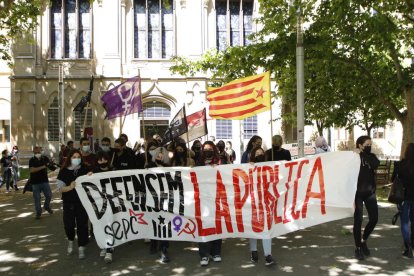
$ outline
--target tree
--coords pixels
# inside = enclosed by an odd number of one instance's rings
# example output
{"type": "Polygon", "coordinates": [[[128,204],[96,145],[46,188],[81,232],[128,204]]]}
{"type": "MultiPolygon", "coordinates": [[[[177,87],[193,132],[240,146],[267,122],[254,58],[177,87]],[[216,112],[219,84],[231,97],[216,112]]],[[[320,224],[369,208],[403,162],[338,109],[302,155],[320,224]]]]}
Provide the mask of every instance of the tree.
{"type": "Polygon", "coordinates": [[[281,95],[295,95],[295,53],[297,12],[299,7],[306,27],[304,35],[305,51],[305,107],[308,120],[316,121],[320,128],[333,124],[343,126],[361,125],[369,132],[374,127],[384,125],[387,119],[398,119],[403,127],[403,150],[408,142],[414,141],[414,87],[413,77],[414,66],[412,59],[414,52],[414,45],[412,41],[414,30],[413,0],[380,0],[376,1],[358,0],[321,0],[296,1],[276,0],[260,0],[260,12],[263,16],[258,21],[264,27],[254,37],[256,43],[245,47],[228,48],[222,55],[222,59],[213,59],[196,62],[192,69],[212,72],[213,76],[228,75],[227,71],[234,75],[247,73],[251,69],[263,68],[272,70],[281,95]],[[322,102],[327,105],[318,107],[322,102]],[[356,114],[363,115],[362,120],[356,114]]]}
{"type": "Polygon", "coordinates": [[[41,14],[43,5],[48,1],[34,0],[29,1],[15,0],[16,1],[8,0],[0,0],[0,58],[5,61],[10,65],[12,59],[10,49],[10,47],[14,40],[18,39],[27,32],[34,29],[37,25],[37,16],[41,14]]]}

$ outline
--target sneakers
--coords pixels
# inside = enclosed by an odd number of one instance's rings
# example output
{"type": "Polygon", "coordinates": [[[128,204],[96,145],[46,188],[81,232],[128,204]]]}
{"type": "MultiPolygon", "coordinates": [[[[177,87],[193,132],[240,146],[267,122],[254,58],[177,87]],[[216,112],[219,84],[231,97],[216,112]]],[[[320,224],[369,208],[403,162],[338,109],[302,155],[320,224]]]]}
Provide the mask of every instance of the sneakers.
{"type": "Polygon", "coordinates": [[[73,241],[68,241],[67,252],[68,255],[71,255],[73,251],[73,241]]]}
{"type": "Polygon", "coordinates": [[[355,252],[355,258],[358,260],[364,260],[365,258],[362,251],[361,247],[356,247],[355,252]]]}
{"type": "Polygon", "coordinates": [[[272,255],[267,255],[265,258],[265,265],[268,266],[273,265],[275,263],[272,257],[272,255]]]}
{"type": "Polygon", "coordinates": [[[258,257],[258,252],[256,251],[251,251],[251,262],[256,263],[257,263],[259,258],[258,257]]]}
{"type": "Polygon", "coordinates": [[[161,257],[160,261],[163,263],[167,263],[170,262],[170,261],[168,253],[167,248],[162,248],[161,251],[161,257]]]}
{"type": "Polygon", "coordinates": [[[105,252],[105,256],[104,259],[105,263],[109,264],[110,263],[112,262],[112,253],[108,252],[105,252]]]}
{"type": "Polygon", "coordinates": [[[216,262],[221,262],[222,260],[220,255],[216,255],[214,256],[213,257],[213,261],[216,262]]]}
{"type": "Polygon", "coordinates": [[[410,247],[406,242],[405,246],[406,250],[404,251],[402,255],[405,257],[409,258],[410,259],[414,258],[413,257],[413,253],[411,245],[410,247]]]}
{"type": "Polygon", "coordinates": [[[200,265],[203,266],[207,266],[209,263],[209,258],[207,257],[203,257],[202,259],[201,257],[200,265]]]}
{"type": "Polygon", "coordinates": [[[361,243],[361,247],[362,253],[366,256],[370,256],[370,251],[368,247],[367,248],[367,244],[365,240],[364,242],[361,243]]]}
{"type": "Polygon", "coordinates": [[[100,253],[100,257],[105,257],[106,253],[106,249],[101,249],[100,253]]]}
{"type": "Polygon", "coordinates": [[[35,217],[36,220],[39,220],[41,217],[40,213],[39,215],[38,213],[35,217]]]}
{"type": "Polygon", "coordinates": [[[44,208],[49,214],[53,214],[53,210],[49,207],[48,208],[44,208]]]}
{"type": "Polygon", "coordinates": [[[79,246],[78,251],[78,255],[79,259],[85,259],[85,247],[83,246],[79,246]]]}

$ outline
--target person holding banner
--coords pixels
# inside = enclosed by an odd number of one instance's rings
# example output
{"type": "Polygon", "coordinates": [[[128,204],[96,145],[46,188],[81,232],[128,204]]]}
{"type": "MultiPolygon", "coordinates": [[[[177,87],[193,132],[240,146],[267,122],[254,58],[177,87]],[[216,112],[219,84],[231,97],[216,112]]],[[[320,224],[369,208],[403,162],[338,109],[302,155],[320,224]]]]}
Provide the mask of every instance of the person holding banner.
{"type": "Polygon", "coordinates": [[[68,158],[67,158],[57,177],[57,188],[62,192],[63,210],[63,219],[65,232],[68,240],[67,254],[70,255],[73,251],[73,243],[75,236],[75,227],[76,229],[76,234],[78,238],[78,253],[79,259],[85,259],[85,247],[89,240],[88,233],[88,216],[75,189],[76,182],[75,181],[77,177],[85,175],[90,171],[87,166],[83,163],[82,158],[81,151],[75,149],[68,153],[68,158]]]}
{"type": "Polygon", "coordinates": [[[248,163],[250,157],[250,153],[253,148],[257,147],[261,147],[262,143],[262,138],[259,136],[256,135],[252,136],[247,145],[246,150],[243,154],[241,159],[241,163],[248,163]]]}
{"type": "MultiPolygon", "coordinates": [[[[272,240],[270,239],[262,239],[262,244],[264,252],[265,260],[265,265],[268,266],[272,265],[275,263],[272,257],[271,248],[272,244],[272,240]]],[[[263,162],[265,162],[265,153],[262,147],[256,147],[251,150],[250,156],[249,163],[252,164],[263,162]]],[[[259,258],[258,256],[257,245],[257,239],[250,238],[249,241],[250,248],[251,254],[251,259],[252,263],[257,263],[259,258]]]]}
{"type": "Polygon", "coordinates": [[[193,158],[196,164],[198,163],[201,153],[202,143],[201,144],[200,140],[196,139],[193,143],[191,149],[194,153],[194,157],[193,158]]]}
{"type": "Polygon", "coordinates": [[[190,157],[189,156],[189,152],[186,146],[185,142],[181,143],[177,142],[173,152],[173,157],[171,161],[171,166],[176,167],[176,166],[185,167],[193,167],[196,165],[195,164],[194,160],[190,157]]]}
{"type": "Polygon", "coordinates": [[[356,248],[355,249],[355,257],[359,260],[364,260],[366,255],[367,257],[371,254],[366,242],[376,225],[378,220],[378,208],[376,194],[375,171],[379,167],[380,162],[375,154],[371,153],[372,139],[368,136],[360,136],[356,142],[356,151],[360,156],[361,163],[360,164],[360,169],[357,184],[357,189],[355,197],[355,208],[354,217],[353,234],[356,248]],[[369,220],[363,232],[362,239],[361,236],[361,230],[363,218],[363,207],[364,203],[367,210],[369,220]]]}
{"type": "MultiPolygon", "coordinates": [[[[199,245],[200,265],[203,266],[207,266],[209,263],[209,258],[211,254],[214,262],[221,262],[221,255],[222,239],[215,240],[206,242],[200,242],[199,245]]],[[[220,165],[220,161],[219,152],[215,144],[211,141],[207,141],[203,144],[200,159],[197,166],[213,166],[220,165]]]]}
{"type": "MultiPolygon", "coordinates": [[[[110,165],[110,157],[107,152],[103,151],[99,151],[97,154],[97,163],[93,170],[93,173],[100,173],[105,172],[112,171],[112,167],[110,165]]],[[[110,248],[102,249],[100,253],[100,257],[104,257],[105,264],[106,263],[110,263],[112,262],[114,249],[112,247],[108,247],[110,248]]]]}

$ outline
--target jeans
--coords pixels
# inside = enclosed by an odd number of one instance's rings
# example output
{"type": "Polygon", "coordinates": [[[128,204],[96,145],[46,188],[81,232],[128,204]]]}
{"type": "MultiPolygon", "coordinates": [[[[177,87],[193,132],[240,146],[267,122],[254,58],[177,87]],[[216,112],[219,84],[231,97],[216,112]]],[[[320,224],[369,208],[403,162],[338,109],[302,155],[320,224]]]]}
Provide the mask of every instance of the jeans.
{"type": "Polygon", "coordinates": [[[41,193],[42,191],[45,197],[44,207],[45,209],[49,209],[50,207],[50,203],[52,195],[52,194],[49,183],[47,182],[43,182],[45,183],[36,184],[32,184],[33,192],[33,199],[34,197],[36,215],[39,216],[42,214],[41,201],[40,203],[41,197],[41,193]]]}
{"type": "Polygon", "coordinates": [[[214,240],[212,241],[199,243],[199,254],[201,258],[206,257],[213,256],[213,257],[217,255],[221,256],[221,251],[222,239],[218,239],[220,240],[214,240]]]}
{"type": "Polygon", "coordinates": [[[0,188],[5,182],[6,186],[6,190],[9,191],[11,184],[10,186],[12,179],[12,173],[11,168],[6,168],[3,174],[3,181],[1,185],[0,184],[0,188]]]}
{"type": "Polygon", "coordinates": [[[361,247],[361,230],[363,218],[363,205],[365,204],[367,210],[368,216],[368,222],[363,232],[362,239],[366,241],[374,229],[378,221],[378,207],[377,203],[376,194],[374,193],[368,196],[355,196],[355,203],[354,222],[353,231],[354,239],[356,247],[361,247]]]}
{"type": "Polygon", "coordinates": [[[414,201],[409,201],[407,200],[402,203],[401,216],[401,230],[405,246],[407,247],[412,245],[411,235],[414,234],[414,201]]]}
{"type": "Polygon", "coordinates": [[[88,216],[81,202],[63,202],[63,217],[65,232],[67,237],[69,241],[73,241],[75,237],[75,229],[76,227],[76,232],[78,239],[78,246],[84,246],[88,243],[89,239],[88,234],[88,216]]]}
{"type": "MultiPolygon", "coordinates": [[[[262,244],[265,256],[271,255],[271,253],[272,239],[262,239],[262,244]]],[[[251,239],[253,238],[249,239],[250,251],[257,251],[257,239],[251,239]]]]}

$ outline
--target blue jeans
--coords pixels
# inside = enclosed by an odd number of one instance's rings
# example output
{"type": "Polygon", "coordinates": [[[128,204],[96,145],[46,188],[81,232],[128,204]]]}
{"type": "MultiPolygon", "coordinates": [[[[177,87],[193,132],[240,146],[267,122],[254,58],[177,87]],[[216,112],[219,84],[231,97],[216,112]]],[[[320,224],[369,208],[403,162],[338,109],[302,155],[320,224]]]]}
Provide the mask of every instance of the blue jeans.
{"type": "Polygon", "coordinates": [[[405,200],[402,205],[401,214],[401,230],[404,242],[406,246],[410,246],[411,244],[411,235],[414,234],[414,201],[411,201],[405,200]]]}
{"type": "Polygon", "coordinates": [[[49,209],[50,207],[50,203],[52,195],[52,194],[49,183],[48,182],[44,182],[44,183],[37,184],[33,184],[32,186],[33,190],[33,196],[35,203],[35,207],[36,215],[39,216],[42,214],[41,201],[40,203],[41,195],[42,191],[45,197],[44,207],[45,209],[49,209]]]}

